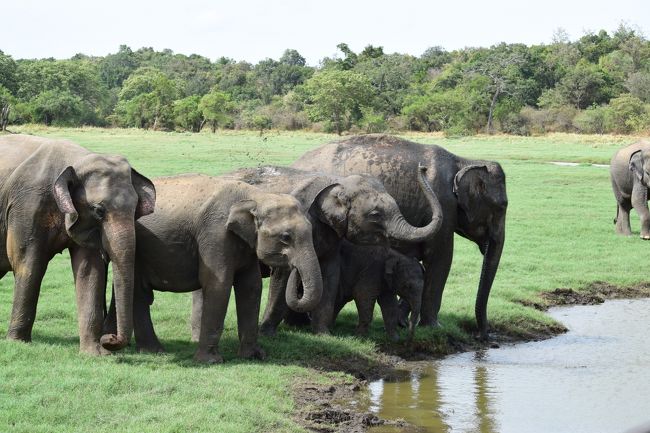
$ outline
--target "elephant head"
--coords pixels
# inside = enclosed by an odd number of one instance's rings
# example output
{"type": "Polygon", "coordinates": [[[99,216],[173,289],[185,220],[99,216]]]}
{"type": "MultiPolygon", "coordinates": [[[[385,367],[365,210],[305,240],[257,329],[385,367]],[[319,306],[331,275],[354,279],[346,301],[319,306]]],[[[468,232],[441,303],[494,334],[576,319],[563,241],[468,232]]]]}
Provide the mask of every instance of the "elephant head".
{"type": "Polygon", "coordinates": [[[405,256],[391,249],[385,263],[385,269],[384,280],[391,293],[396,293],[403,300],[407,302],[411,313],[408,323],[409,333],[409,340],[413,339],[414,331],[419,319],[419,315],[424,287],[424,269],[418,260],[414,258],[405,256]]]}
{"type": "Polygon", "coordinates": [[[418,180],[432,209],[432,221],[424,227],[413,227],[406,221],[393,197],[388,194],[379,180],[367,176],[354,175],[338,178],[335,182],[326,178],[315,178],[298,187],[292,193],[315,214],[316,218],[333,229],[340,238],[344,237],[354,243],[364,245],[387,244],[389,238],[401,241],[420,242],[436,234],[442,224],[442,215],[440,203],[424,177],[425,169],[420,166],[418,180]],[[320,184],[321,189],[313,187],[320,184]]]}
{"type": "Polygon", "coordinates": [[[647,150],[640,149],[634,152],[630,157],[629,164],[629,168],[636,180],[646,187],[650,186],[650,156],[647,150]]]}
{"type": "Polygon", "coordinates": [[[241,201],[231,207],[227,224],[227,228],[241,238],[256,251],[257,257],[265,264],[272,267],[290,267],[291,271],[286,290],[286,301],[290,308],[298,312],[308,312],[319,304],[322,293],[322,279],[319,265],[312,241],[312,227],[296,198],[286,194],[258,194],[255,198],[241,201]],[[298,296],[299,284],[302,280],[303,292],[302,297],[298,296]]]}
{"type": "Polygon", "coordinates": [[[152,213],[155,205],[155,188],[151,181],[133,170],[124,157],[90,154],[64,169],[53,182],[53,194],[59,210],[64,214],[65,230],[73,242],[83,247],[101,250],[104,257],[112,262],[117,314],[117,335],[111,334],[103,335],[100,341],[103,347],[109,350],[119,350],[127,345],[133,330],[133,295],[135,240],[135,220],[142,216],[152,213]]]}
{"type": "Polygon", "coordinates": [[[476,303],[475,312],[480,334],[483,339],[487,339],[487,303],[492,284],[498,267],[505,239],[506,212],[508,203],[506,192],[505,175],[500,165],[493,162],[468,165],[459,170],[454,178],[453,189],[458,201],[458,230],[463,236],[473,240],[478,244],[481,252],[484,256],[476,303]]]}

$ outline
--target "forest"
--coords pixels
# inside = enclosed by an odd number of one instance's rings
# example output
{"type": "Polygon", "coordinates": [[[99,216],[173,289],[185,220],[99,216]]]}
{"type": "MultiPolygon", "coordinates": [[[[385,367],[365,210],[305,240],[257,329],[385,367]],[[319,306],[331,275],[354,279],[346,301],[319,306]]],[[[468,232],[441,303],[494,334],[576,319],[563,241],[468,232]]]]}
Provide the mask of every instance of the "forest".
{"type": "Polygon", "coordinates": [[[78,54],[69,59],[16,59],[0,50],[0,129],[31,123],[60,126],[126,127],[158,130],[198,132],[205,129],[289,130],[306,130],[325,132],[441,131],[451,136],[487,133],[534,135],[555,132],[638,134],[650,131],[650,41],[637,30],[622,23],[615,31],[588,32],[573,42],[562,29],[556,31],[550,44],[531,45],[503,43],[486,48],[467,48],[450,51],[435,45],[418,56],[385,52],[382,46],[367,45],[361,52],[354,52],[346,43],[339,43],[337,56],[323,58],[317,66],[310,66],[298,51],[288,48],[279,59],[266,58],[256,64],[223,57],[213,60],[197,54],[187,55],[145,47],[135,50],[123,44],[117,52],[100,57],[78,54]]]}

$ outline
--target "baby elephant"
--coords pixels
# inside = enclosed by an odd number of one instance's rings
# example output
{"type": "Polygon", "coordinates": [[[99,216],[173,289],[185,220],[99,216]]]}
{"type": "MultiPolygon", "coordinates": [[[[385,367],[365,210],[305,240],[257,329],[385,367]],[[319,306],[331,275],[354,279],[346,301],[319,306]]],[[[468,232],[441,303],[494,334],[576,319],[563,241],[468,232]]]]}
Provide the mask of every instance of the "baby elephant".
{"type": "Polygon", "coordinates": [[[234,285],[240,347],[239,356],[263,358],[264,353],[257,343],[258,321],[262,283],[258,260],[271,267],[286,267],[291,269],[286,294],[286,302],[293,310],[307,312],[319,303],[322,292],[322,278],[312,240],[312,228],[296,199],[291,195],[266,193],[243,182],[226,181],[204,175],[182,175],[154,180],[158,198],[155,212],[140,219],[136,227],[137,240],[134,301],[134,325],[136,345],[139,350],[159,352],[163,349],[155,334],[150,315],[150,305],[153,300],[153,290],[177,292],[189,292],[202,289],[204,299],[198,350],[195,357],[198,361],[214,363],[223,361],[218,350],[231,290],[234,285]],[[299,286],[302,281],[303,294],[298,298],[299,286]]]}
{"type": "Polygon", "coordinates": [[[353,300],[357,307],[359,320],[356,333],[366,335],[373,316],[375,301],[379,302],[387,335],[395,342],[399,339],[397,328],[399,313],[397,295],[409,304],[411,313],[409,324],[409,340],[412,339],[415,327],[418,321],[424,282],[424,273],[421,264],[414,258],[406,256],[392,249],[376,246],[362,246],[343,241],[340,251],[340,260],[341,274],[333,323],[346,303],[353,300]]]}

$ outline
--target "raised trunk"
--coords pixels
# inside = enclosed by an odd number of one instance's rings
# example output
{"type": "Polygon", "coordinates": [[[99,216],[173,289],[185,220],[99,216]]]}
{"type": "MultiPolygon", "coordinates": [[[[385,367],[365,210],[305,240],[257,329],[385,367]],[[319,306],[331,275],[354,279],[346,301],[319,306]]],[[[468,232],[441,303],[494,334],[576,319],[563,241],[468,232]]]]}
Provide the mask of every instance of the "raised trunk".
{"type": "Polygon", "coordinates": [[[113,272],[114,296],[116,309],[117,329],[117,334],[106,334],[101,337],[100,342],[104,348],[113,351],[119,350],[128,345],[133,329],[133,296],[134,274],[135,232],[133,220],[123,219],[117,220],[109,218],[104,224],[103,237],[103,245],[112,262],[113,272]]]}
{"type": "Polygon", "coordinates": [[[390,237],[397,240],[411,242],[421,242],[435,235],[441,227],[442,221],[442,211],[441,206],[434,192],[428,183],[425,176],[426,171],[426,167],[418,166],[418,182],[425,196],[432,211],[432,218],[430,223],[423,227],[415,227],[409,224],[399,210],[396,204],[394,213],[392,219],[389,223],[387,229],[390,237]]]}
{"type": "Polygon", "coordinates": [[[319,264],[315,253],[312,246],[312,252],[299,256],[292,265],[293,268],[289,276],[286,288],[285,298],[288,306],[294,311],[304,313],[312,310],[319,304],[322,294],[323,283],[319,264]],[[298,289],[300,279],[304,288],[302,297],[298,298],[298,289]]]}
{"type": "Polygon", "coordinates": [[[492,285],[497,271],[503,249],[505,234],[505,230],[503,227],[496,236],[488,240],[485,249],[484,256],[475,307],[475,313],[481,340],[488,340],[487,304],[492,285]]]}

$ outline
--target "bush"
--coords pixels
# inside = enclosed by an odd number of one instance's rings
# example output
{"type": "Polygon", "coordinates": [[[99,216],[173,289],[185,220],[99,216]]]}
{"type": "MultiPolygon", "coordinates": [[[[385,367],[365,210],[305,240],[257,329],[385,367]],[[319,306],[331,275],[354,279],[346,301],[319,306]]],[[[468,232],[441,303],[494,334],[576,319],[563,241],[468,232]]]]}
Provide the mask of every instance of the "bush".
{"type": "Polygon", "coordinates": [[[542,109],[536,109],[532,107],[524,107],[520,112],[529,133],[534,134],[542,134],[552,132],[573,132],[575,129],[573,124],[573,120],[579,111],[576,108],[568,106],[559,106],[561,107],[542,109]]]}
{"type": "Polygon", "coordinates": [[[611,100],[609,104],[608,128],[611,132],[622,133],[628,133],[641,130],[647,127],[647,111],[642,101],[638,98],[630,94],[624,94],[611,100]]]}
{"type": "Polygon", "coordinates": [[[582,111],[576,115],[573,122],[574,126],[580,133],[597,134],[604,134],[608,129],[609,108],[605,106],[592,106],[586,110],[582,111]]]}

